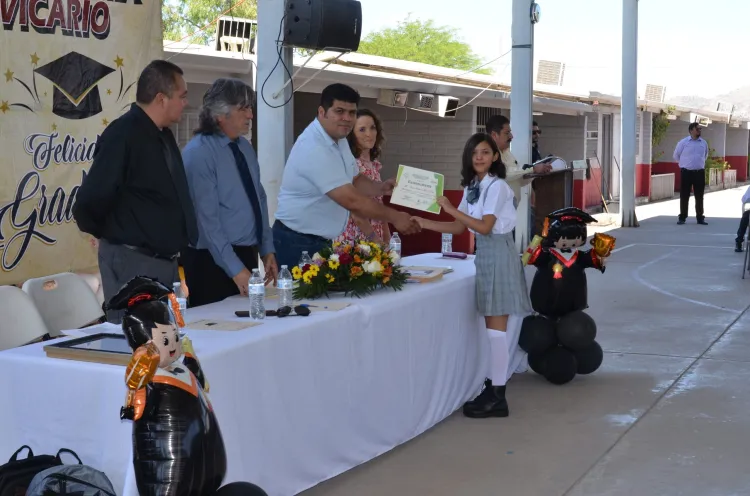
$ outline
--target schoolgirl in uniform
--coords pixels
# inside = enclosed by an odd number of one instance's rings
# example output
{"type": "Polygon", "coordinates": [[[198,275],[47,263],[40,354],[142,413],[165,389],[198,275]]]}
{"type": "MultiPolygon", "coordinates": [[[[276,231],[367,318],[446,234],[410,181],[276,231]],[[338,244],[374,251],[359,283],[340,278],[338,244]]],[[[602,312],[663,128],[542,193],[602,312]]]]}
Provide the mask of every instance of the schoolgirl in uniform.
{"type": "Polygon", "coordinates": [[[508,343],[506,334],[509,316],[513,314],[525,315],[532,312],[522,265],[514,243],[513,232],[516,225],[516,213],[513,190],[505,181],[506,168],[500,159],[500,152],[491,136],[483,133],[477,133],[467,140],[462,159],[461,184],[464,188],[463,198],[458,208],[454,207],[447,198],[441,197],[437,200],[440,206],[456,220],[452,222],[439,222],[421,218],[416,218],[423,229],[458,235],[469,229],[475,234],[477,251],[475,260],[476,272],[476,296],[478,311],[484,316],[491,349],[491,377],[485,380],[483,391],[474,399],[464,404],[463,411],[466,416],[474,418],[505,417],[509,415],[508,403],[505,397],[505,388],[509,367],[509,347],[517,343],[508,343]]]}

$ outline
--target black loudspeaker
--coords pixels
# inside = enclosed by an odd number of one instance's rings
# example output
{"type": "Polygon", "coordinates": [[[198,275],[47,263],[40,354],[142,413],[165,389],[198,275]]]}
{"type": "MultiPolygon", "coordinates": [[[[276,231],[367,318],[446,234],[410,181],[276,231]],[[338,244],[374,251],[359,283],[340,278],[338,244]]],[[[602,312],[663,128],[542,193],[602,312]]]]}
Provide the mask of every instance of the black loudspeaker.
{"type": "Polygon", "coordinates": [[[360,44],[362,21],[362,10],[360,2],[355,0],[286,0],[286,27],[284,39],[284,45],[315,50],[327,50],[345,52],[357,50],[360,44]]]}

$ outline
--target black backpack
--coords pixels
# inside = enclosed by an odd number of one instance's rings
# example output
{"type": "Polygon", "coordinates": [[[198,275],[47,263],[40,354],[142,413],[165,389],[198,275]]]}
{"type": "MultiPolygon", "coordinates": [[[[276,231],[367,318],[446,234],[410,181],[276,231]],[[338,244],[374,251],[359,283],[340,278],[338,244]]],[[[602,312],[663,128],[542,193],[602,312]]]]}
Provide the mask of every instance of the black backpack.
{"type": "Polygon", "coordinates": [[[59,450],[56,456],[48,455],[43,455],[35,456],[32,450],[29,446],[24,445],[13,454],[5,465],[0,466],[0,496],[25,496],[27,490],[34,477],[40,472],[49,468],[64,464],[60,458],[60,454],[64,452],[72,454],[78,458],[76,454],[70,450],[64,449],[59,450]],[[18,455],[26,448],[28,452],[26,459],[18,459],[18,455]]]}

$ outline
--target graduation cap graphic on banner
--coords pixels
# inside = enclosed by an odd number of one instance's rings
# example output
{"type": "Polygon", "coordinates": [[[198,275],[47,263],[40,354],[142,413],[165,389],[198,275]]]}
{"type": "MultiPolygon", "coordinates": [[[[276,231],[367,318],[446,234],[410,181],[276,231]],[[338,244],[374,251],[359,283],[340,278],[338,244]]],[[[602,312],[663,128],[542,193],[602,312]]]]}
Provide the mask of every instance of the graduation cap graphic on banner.
{"type": "Polygon", "coordinates": [[[35,72],[51,81],[54,87],[53,98],[53,113],[62,118],[74,120],[87,118],[96,115],[102,111],[100,96],[97,85],[107,76],[115,70],[77,52],[69,52],[63,56],[35,70],[35,72]]]}

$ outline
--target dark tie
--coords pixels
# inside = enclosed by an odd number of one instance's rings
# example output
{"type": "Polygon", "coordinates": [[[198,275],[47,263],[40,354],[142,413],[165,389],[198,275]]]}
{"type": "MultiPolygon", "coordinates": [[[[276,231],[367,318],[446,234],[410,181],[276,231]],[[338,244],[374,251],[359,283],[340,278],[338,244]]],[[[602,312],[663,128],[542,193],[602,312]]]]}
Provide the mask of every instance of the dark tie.
{"type": "Polygon", "coordinates": [[[255,220],[255,225],[257,236],[257,242],[259,246],[262,244],[263,227],[261,208],[258,197],[249,169],[247,162],[243,154],[240,150],[237,142],[231,141],[229,145],[234,155],[235,161],[237,167],[245,190],[254,212],[255,220]]]}

